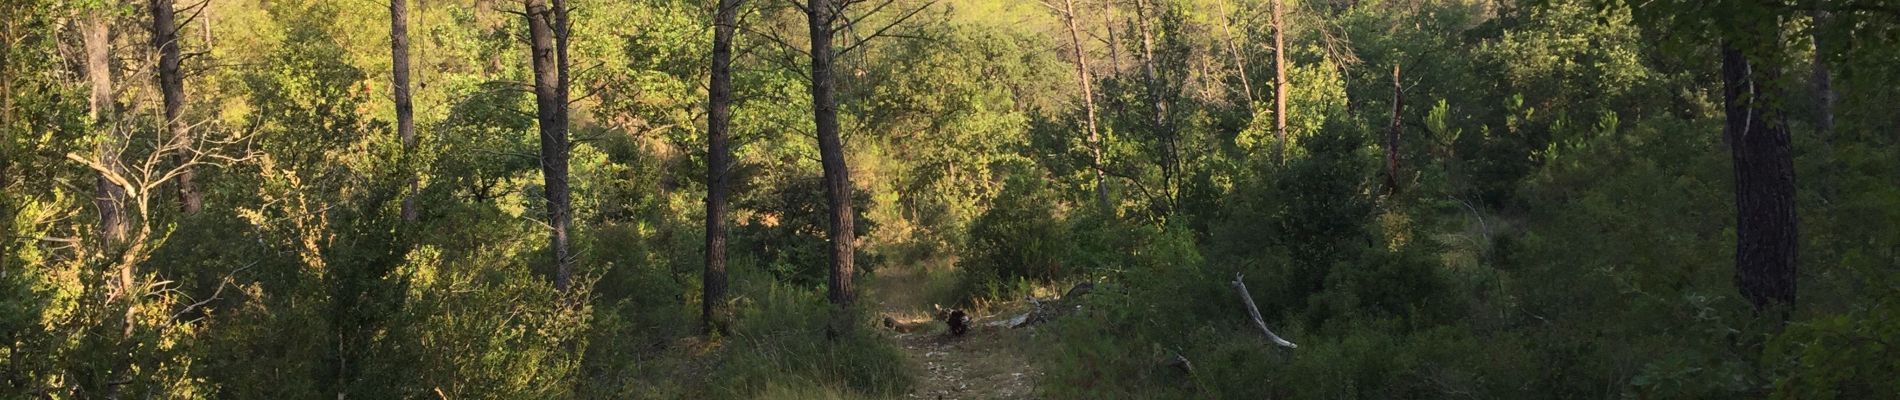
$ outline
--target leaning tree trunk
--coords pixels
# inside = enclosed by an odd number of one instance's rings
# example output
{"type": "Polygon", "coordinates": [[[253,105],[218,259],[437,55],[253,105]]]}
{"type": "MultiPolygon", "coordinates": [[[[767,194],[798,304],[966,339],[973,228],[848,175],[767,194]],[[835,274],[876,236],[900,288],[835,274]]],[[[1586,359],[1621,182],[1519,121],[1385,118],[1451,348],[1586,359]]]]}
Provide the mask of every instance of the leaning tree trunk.
{"type": "MultiPolygon", "coordinates": [[[[408,158],[413,161],[416,142],[410,79],[409,44],[407,21],[406,0],[390,0],[391,28],[392,85],[397,121],[397,132],[408,158]]],[[[413,222],[417,220],[416,195],[418,180],[411,169],[408,181],[408,191],[401,203],[401,218],[405,221],[413,222]]]]}
{"type": "Polygon", "coordinates": [[[828,227],[830,264],[828,282],[828,299],[833,305],[848,306],[854,301],[852,278],[854,271],[854,221],[849,173],[839,129],[832,66],[833,50],[831,44],[835,9],[830,0],[810,0],[807,5],[811,47],[811,90],[815,112],[816,129],[829,209],[829,223],[828,227]]]}
{"type": "MultiPolygon", "coordinates": [[[[178,45],[176,18],[173,0],[151,0],[151,9],[153,16],[153,43],[158,52],[157,78],[161,90],[165,125],[171,139],[185,150],[174,153],[175,162],[182,164],[187,162],[191,152],[190,147],[195,145],[188,126],[181,114],[185,99],[180,68],[181,58],[178,45]]],[[[202,208],[202,195],[195,181],[195,171],[189,167],[181,167],[176,179],[182,212],[188,215],[197,214],[202,208]]]]}
{"type": "Polygon", "coordinates": [[[1226,23],[1221,26],[1224,36],[1223,41],[1234,65],[1236,75],[1242,85],[1242,92],[1245,105],[1251,116],[1253,109],[1253,92],[1242,52],[1237,44],[1231,27],[1239,22],[1235,15],[1231,14],[1227,8],[1227,0],[1219,0],[1220,9],[1222,14],[1222,18],[1227,19],[1226,23]]]}
{"type": "Polygon", "coordinates": [[[544,180],[544,192],[550,229],[550,247],[555,261],[554,282],[556,289],[565,294],[571,286],[571,260],[569,256],[570,196],[568,181],[568,158],[566,78],[560,60],[562,51],[556,45],[566,41],[555,37],[561,20],[559,3],[553,10],[549,8],[546,0],[525,0],[525,10],[529,25],[532,62],[535,78],[534,88],[540,136],[540,159],[544,180]]]}
{"type": "Polygon", "coordinates": [[[731,78],[732,43],[736,28],[736,17],[741,0],[720,0],[715,15],[708,108],[708,134],[706,218],[706,239],[705,264],[702,279],[702,329],[706,334],[721,330],[725,322],[723,306],[727,290],[726,253],[727,232],[728,174],[731,161],[729,134],[733,93],[731,78]]]}
{"type": "Polygon", "coordinates": [[[1286,107],[1287,103],[1288,91],[1285,56],[1284,37],[1283,5],[1281,0],[1273,0],[1271,15],[1271,25],[1273,29],[1274,53],[1274,89],[1275,93],[1274,100],[1275,133],[1277,140],[1275,145],[1274,156],[1276,163],[1284,163],[1286,145],[1288,140],[1286,107]]]}
{"type": "Polygon", "coordinates": [[[1109,205],[1109,200],[1106,175],[1103,169],[1102,147],[1098,128],[1096,108],[1093,98],[1092,80],[1088,72],[1088,62],[1079,36],[1073,0],[1064,0],[1063,16],[1071,41],[1076,67],[1076,74],[1085,108],[1085,121],[1087,132],[1087,140],[1091,153],[1091,166],[1094,170],[1096,183],[1095,192],[1098,205],[1107,211],[1109,205]]]}
{"type": "MultiPolygon", "coordinates": [[[[106,167],[116,171],[120,170],[119,153],[125,145],[126,139],[111,123],[114,114],[113,85],[110,69],[109,19],[100,15],[94,15],[85,20],[82,35],[86,53],[85,70],[90,86],[89,112],[96,130],[103,132],[104,137],[95,148],[96,156],[106,167]]],[[[97,196],[95,200],[100,219],[99,235],[108,246],[116,246],[124,241],[129,229],[125,205],[126,192],[124,188],[106,178],[102,171],[96,182],[97,196]]]]}
{"type": "Polygon", "coordinates": [[[1779,307],[1792,307],[1796,301],[1797,265],[1797,217],[1794,198],[1796,189],[1790,135],[1768,96],[1772,96],[1773,74],[1767,69],[1757,69],[1743,52],[1731,43],[1724,43],[1721,50],[1726,122],[1724,132],[1732,154],[1737,214],[1736,283],[1741,294],[1758,310],[1766,311],[1779,307]]]}

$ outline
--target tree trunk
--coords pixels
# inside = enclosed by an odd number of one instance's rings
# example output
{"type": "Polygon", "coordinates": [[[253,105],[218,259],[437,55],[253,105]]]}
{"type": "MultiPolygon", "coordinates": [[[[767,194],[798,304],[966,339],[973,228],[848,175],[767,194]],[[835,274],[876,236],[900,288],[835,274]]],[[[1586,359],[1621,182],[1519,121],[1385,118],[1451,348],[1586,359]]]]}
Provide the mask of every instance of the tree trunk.
{"type": "Polygon", "coordinates": [[[1284,163],[1286,145],[1288,140],[1286,108],[1288,92],[1285,57],[1284,36],[1283,5],[1281,0],[1273,0],[1271,24],[1273,29],[1275,77],[1274,84],[1275,95],[1274,100],[1275,134],[1277,138],[1274,157],[1276,163],[1284,163]]]}
{"type": "Polygon", "coordinates": [[[1798,223],[1795,207],[1795,175],[1792,163],[1790,136],[1769,99],[1774,78],[1768,69],[1755,69],[1744,53],[1728,42],[1721,48],[1726,122],[1724,133],[1732,152],[1737,210],[1736,283],[1742,295],[1760,312],[1794,305],[1796,301],[1798,223]]]}
{"type": "Polygon", "coordinates": [[[1091,153],[1091,166],[1094,170],[1096,183],[1095,192],[1098,205],[1108,211],[1109,202],[1106,176],[1103,167],[1102,150],[1093,95],[1092,80],[1089,75],[1087,58],[1078,31],[1074,6],[1074,0],[1064,0],[1063,16],[1073,47],[1077,78],[1085,108],[1085,121],[1087,132],[1087,140],[1091,153]]]}
{"type": "Polygon", "coordinates": [[[835,9],[830,0],[809,0],[807,7],[811,46],[811,90],[815,112],[816,129],[829,209],[829,223],[828,227],[830,264],[828,283],[830,303],[841,307],[850,305],[854,300],[852,276],[854,272],[854,219],[849,174],[839,129],[832,66],[833,50],[831,44],[835,9]]]}
{"type": "Polygon", "coordinates": [[[1111,0],[1105,2],[1103,6],[1104,12],[1104,23],[1108,38],[1108,47],[1111,65],[1116,76],[1119,76],[1123,70],[1119,52],[1121,44],[1118,38],[1115,27],[1117,20],[1115,13],[1115,2],[1111,0]]]}
{"type": "Polygon", "coordinates": [[[1141,39],[1143,72],[1151,116],[1149,121],[1153,132],[1157,137],[1161,146],[1161,163],[1168,210],[1173,210],[1174,191],[1174,180],[1176,176],[1176,153],[1173,135],[1166,125],[1166,106],[1162,97],[1163,87],[1159,79],[1155,64],[1153,36],[1148,19],[1147,0],[1137,0],[1136,4],[1138,33],[1141,39]]]}
{"type": "Polygon", "coordinates": [[[566,40],[557,38],[561,7],[558,0],[554,9],[550,10],[546,0],[526,0],[525,5],[530,33],[532,63],[535,76],[534,87],[540,136],[540,161],[544,179],[544,196],[547,202],[548,222],[550,226],[550,245],[555,264],[554,283],[559,292],[565,293],[571,288],[571,260],[569,256],[570,196],[568,184],[568,158],[566,78],[561,67],[559,44],[564,44],[566,40]]]}
{"type": "MultiPolygon", "coordinates": [[[[409,43],[407,28],[406,0],[390,0],[391,28],[392,85],[397,121],[397,133],[403,144],[405,154],[412,162],[417,141],[414,123],[410,76],[409,43]]],[[[411,170],[408,182],[408,190],[401,204],[401,216],[404,221],[413,222],[418,219],[415,201],[418,187],[418,179],[411,170]]]]}
{"type": "MultiPolygon", "coordinates": [[[[189,131],[189,126],[182,117],[182,108],[185,102],[180,67],[181,58],[178,43],[176,21],[173,0],[151,0],[151,11],[153,15],[153,44],[157,49],[159,56],[157,75],[163,99],[163,110],[166,128],[171,138],[186,149],[195,146],[194,139],[189,131]]],[[[195,216],[202,208],[202,195],[195,181],[195,170],[185,166],[176,177],[182,213],[195,216]]],[[[174,161],[181,164],[188,162],[192,156],[190,150],[175,152],[174,161]]]]}
{"type": "Polygon", "coordinates": [[[707,333],[723,330],[725,322],[723,306],[725,300],[727,283],[726,262],[728,179],[731,156],[729,137],[731,114],[730,106],[733,98],[731,58],[732,42],[736,28],[736,17],[741,0],[720,0],[715,15],[708,108],[708,134],[706,218],[705,224],[706,238],[705,263],[702,279],[702,330],[707,333]]]}
{"type": "Polygon", "coordinates": [[[1831,142],[1835,124],[1834,109],[1839,97],[1832,86],[1832,72],[1826,57],[1830,44],[1823,41],[1823,33],[1819,30],[1830,23],[1832,17],[1830,12],[1818,9],[1811,12],[1815,31],[1812,37],[1814,48],[1812,64],[1812,79],[1815,91],[1817,112],[1816,118],[1817,130],[1821,138],[1831,142]]]}
{"type": "Polygon", "coordinates": [[[1228,20],[1221,26],[1224,36],[1224,43],[1231,57],[1236,73],[1242,85],[1244,104],[1251,113],[1253,104],[1253,92],[1244,60],[1244,55],[1239,51],[1239,47],[1235,42],[1235,37],[1230,27],[1238,22],[1227,8],[1227,0],[1219,0],[1222,16],[1228,20]]]}
{"type": "MultiPolygon", "coordinates": [[[[116,171],[122,170],[119,155],[125,146],[126,138],[113,125],[115,105],[113,99],[114,92],[110,64],[110,38],[109,18],[96,14],[86,19],[82,33],[86,54],[85,66],[86,76],[90,84],[89,112],[95,128],[105,136],[95,148],[96,156],[106,167],[116,171]]],[[[125,206],[126,192],[124,188],[110,181],[101,173],[96,182],[97,196],[95,200],[100,219],[100,236],[109,248],[123,243],[129,229],[125,206]]]]}
{"type": "Polygon", "coordinates": [[[1397,194],[1399,190],[1398,184],[1399,178],[1399,145],[1402,132],[1401,115],[1404,105],[1404,95],[1400,77],[1400,68],[1397,64],[1393,66],[1393,93],[1394,93],[1392,114],[1389,127],[1384,138],[1385,172],[1385,186],[1388,194],[1397,194]]]}

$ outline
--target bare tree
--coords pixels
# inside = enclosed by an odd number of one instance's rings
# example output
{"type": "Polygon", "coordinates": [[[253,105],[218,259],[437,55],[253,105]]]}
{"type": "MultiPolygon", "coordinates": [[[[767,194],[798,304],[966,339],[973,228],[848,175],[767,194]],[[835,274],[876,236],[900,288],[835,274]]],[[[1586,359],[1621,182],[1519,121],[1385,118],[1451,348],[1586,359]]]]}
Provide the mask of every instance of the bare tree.
{"type": "Polygon", "coordinates": [[[572,273],[572,262],[569,252],[569,230],[571,223],[571,200],[568,182],[569,141],[567,136],[568,126],[568,81],[566,63],[566,28],[565,5],[562,0],[553,0],[553,8],[549,7],[549,0],[524,0],[525,14],[529,24],[532,65],[535,75],[534,88],[540,136],[540,160],[544,181],[544,197],[547,202],[548,223],[550,228],[550,247],[555,261],[554,284],[559,292],[566,293],[570,288],[572,273]]]}
{"type": "Polygon", "coordinates": [[[1402,134],[1401,115],[1404,105],[1404,90],[1400,78],[1400,66],[1395,64],[1393,67],[1392,78],[1394,98],[1390,124],[1383,140],[1385,163],[1385,173],[1384,181],[1387,193],[1396,194],[1398,190],[1399,171],[1399,142],[1402,134]]]}
{"type": "Polygon", "coordinates": [[[714,40],[712,54],[708,106],[708,134],[706,220],[706,237],[705,263],[702,279],[702,331],[709,333],[722,329],[725,321],[723,308],[727,287],[726,257],[728,196],[730,191],[728,177],[731,160],[730,138],[731,104],[733,100],[732,75],[732,42],[735,35],[737,14],[743,0],[719,0],[714,18],[714,40]]]}
{"type": "MultiPolygon", "coordinates": [[[[139,160],[125,160],[128,153],[124,143],[105,148],[89,158],[76,153],[66,153],[66,158],[86,166],[123,191],[122,218],[127,231],[112,251],[94,253],[112,257],[103,261],[109,271],[104,302],[109,306],[123,309],[121,338],[130,338],[138,329],[155,327],[152,322],[139,316],[147,310],[166,309],[171,295],[177,294],[171,282],[157,277],[142,277],[138,267],[149,260],[169,234],[160,231],[150,216],[160,188],[192,170],[204,166],[228,166],[248,161],[251,157],[249,150],[233,155],[208,150],[246,142],[243,137],[214,142],[161,132],[153,139],[154,147],[139,160]]],[[[183,315],[218,298],[223,289],[221,285],[210,297],[177,310],[156,324],[173,324],[183,315]]],[[[113,367],[116,381],[129,382],[137,371],[131,366],[138,361],[129,358],[120,360],[122,364],[113,367]]],[[[116,399],[123,384],[108,387],[104,397],[116,399]]],[[[110,128],[122,132],[129,130],[116,120],[110,128]]]]}
{"type": "Polygon", "coordinates": [[[1171,211],[1175,208],[1176,194],[1176,180],[1179,176],[1179,157],[1177,139],[1166,121],[1167,106],[1163,94],[1166,89],[1157,71],[1154,46],[1153,32],[1150,25],[1150,9],[1149,0],[1136,0],[1136,25],[1141,45],[1143,74],[1150,111],[1150,129],[1157,138],[1160,146],[1160,165],[1163,176],[1163,188],[1166,192],[1167,209],[1171,211]]]}
{"type": "Polygon", "coordinates": [[[1274,84],[1275,95],[1274,100],[1275,132],[1277,139],[1275,147],[1275,162],[1284,163],[1287,140],[1287,123],[1286,108],[1288,92],[1285,57],[1283,7],[1282,0],[1272,0],[1271,25],[1273,29],[1275,77],[1274,84]]]}
{"type": "MultiPolygon", "coordinates": [[[[150,5],[153,20],[152,31],[152,43],[158,53],[157,78],[163,99],[164,127],[170,135],[179,137],[176,142],[189,145],[193,143],[188,123],[182,118],[182,109],[186,100],[182,83],[183,76],[180,70],[181,59],[173,0],[151,0],[150,5]]],[[[190,168],[182,168],[176,178],[181,211],[189,216],[201,211],[203,197],[195,181],[195,171],[190,168]]],[[[173,161],[179,164],[186,164],[186,160],[181,158],[173,161]]]]}
{"type": "Polygon", "coordinates": [[[1107,46],[1111,63],[1112,69],[1115,75],[1119,76],[1123,72],[1120,56],[1120,51],[1121,43],[1116,32],[1116,27],[1118,20],[1115,13],[1116,5],[1114,0],[1107,0],[1103,2],[1104,18],[1104,24],[1107,35],[1107,46]]]}
{"type": "MultiPolygon", "coordinates": [[[[416,145],[416,138],[411,91],[408,29],[406,0],[390,0],[392,81],[392,88],[397,121],[397,133],[409,158],[413,158],[416,145]]],[[[401,216],[403,220],[413,222],[417,220],[415,198],[418,187],[418,178],[412,175],[409,179],[408,192],[401,202],[401,216]]]]}
{"type": "Polygon", "coordinates": [[[1253,105],[1253,93],[1245,62],[1245,57],[1240,50],[1240,46],[1236,44],[1236,39],[1231,27],[1241,22],[1234,14],[1229,12],[1227,4],[1229,0],[1218,0],[1222,17],[1227,20],[1221,27],[1224,36],[1223,41],[1241,84],[1244,104],[1251,113],[1253,105]]]}
{"type": "Polygon", "coordinates": [[[1109,208],[1109,201],[1106,174],[1103,169],[1102,151],[1091,77],[1088,68],[1088,60],[1080,37],[1074,5],[1074,0],[1064,0],[1060,7],[1047,1],[1041,3],[1061,15],[1066,26],[1072,48],[1077,80],[1085,110],[1085,124],[1088,145],[1091,152],[1091,166],[1094,170],[1096,183],[1095,191],[1098,205],[1105,209],[1109,208]]]}

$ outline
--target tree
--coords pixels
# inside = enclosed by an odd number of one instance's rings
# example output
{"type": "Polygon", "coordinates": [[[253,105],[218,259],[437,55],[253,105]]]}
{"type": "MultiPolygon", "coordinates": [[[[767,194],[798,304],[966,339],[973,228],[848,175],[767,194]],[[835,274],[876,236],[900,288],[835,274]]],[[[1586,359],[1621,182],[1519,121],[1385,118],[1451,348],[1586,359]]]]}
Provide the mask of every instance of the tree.
{"type": "MultiPolygon", "coordinates": [[[[114,93],[110,62],[110,19],[101,11],[94,11],[83,21],[82,38],[85,48],[85,75],[90,84],[89,113],[95,129],[104,132],[104,137],[95,148],[95,156],[102,160],[104,166],[115,171],[123,169],[116,154],[125,146],[127,139],[121,131],[115,129],[112,121],[115,107],[113,99],[114,93]]],[[[124,204],[125,200],[125,188],[110,180],[107,173],[101,173],[96,181],[97,196],[95,200],[100,218],[100,236],[108,246],[116,245],[124,240],[129,225],[124,204]]]]}
{"type": "MultiPolygon", "coordinates": [[[[1755,61],[1731,38],[1721,44],[1724,109],[1726,120],[1724,134],[1732,155],[1737,212],[1736,283],[1743,296],[1759,311],[1783,306],[1792,307],[1796,301],[1798,223],[1794,201],[1796,188],[1790,135],[1773,100],[1774,69],[1755,61]]],[[[1743,28],[1758,31],[1774,30],[1775,24],[1764,24],[1743,28]]]]}
{"type": "Polygon", "coordinates": [[[1394,64],[1392,73],[1393,93],[1393,101],[1391,119],[1382,144],[1384,148],[1385,173],[1384,180],[1386,193],[1393,194],[1398,193],[1399,167],[1399,143],[1403,129],[1401,115],[1404,105],[1404,88],[1401,83],[1400,66],[1394,64]]]}
{"type": "MultiPolygon", "coordinates": [[[[406,152],[411,159],[416,146],[416,140],[410,82],[409,43],[407,28],[406,0],[390,0],[391,38],[392,85],[397,121],[397,132],[406,152]]],[[[408,192],[401,202],[401,216],[404,221],[415,222],[417,218],[415,198],[418,182],[416,177],[410,176],[408,186],[408,192]]]]}
{"type": "Polygon", "coordinates": [[[1234,66],[1236,74],[1242,85],[1242,91],[1244,103],[1250,113],[1252,112],[1253,102],[1253,90],[1244,61],[1245,57],[1236,43],[1235,36],[1232,31],[1232,26],[1240,23],[1240,19],[1227,9],[1227,0],[1218,0],[1222,18],[1226,19],[1226,23],[1221,25],[1223,36],[1222,40],[1234,66]]]}
{"type": "Polygon", "coordinates": [[[1146,87],[1146,97],[1150,110],[1150,129],[1159,141],[1159,163],[1163,174],[1166,208],[1173,212],[1177,195],[1175,180],[1179,177],[1178,145],[1176,136],[1167,124],[1166,105],[1163,99],[1164,87],[1158,74],[1155,57],[1153,32],[1150,26],[1148,0],[1136,0],[1137,32],[1140,38],[1144,82],[1146,87]]]}
{"type": "Polygon", "coordinates": [[[1826,40],[1823,30],[1832,22],[1832,12],[1822,8],[1822,2],[1816,1],[1815,9],[1810,12],[1814,33],[1810,36],[1814,46],[1811,76],[1816,98],[1816,128],[1823,138],[1829,138],[1834,130],[1835,122],[1835,110],[1839,97],[1833,87],[1833,72],[1826,57],[1833,43],[1826,40]]]}
{"type": "MultiPolygon", "coordinates": [[[[173,0],[152,0],[150,4],[153,19],[152,32],[152,43],[158,52],[157,77],[163,100],[164,126],[170,136],[178,137],[177,141],[188,145],[192,142],[190,128],[182,116],[182,109],[186,100],[182,83],[183,76],[180,70],[181,58],[178,42],[175,11],[173,0]]],[[[185,168],[174,178],[178,189],[181,211],[188,215],[197,214],[202,208],[202,195],[195,181],[195,169],[185,168]]],[[[182,151],[172,162],[179,164],[186,164],[182,151]]]]}
{"type": "Polygon", "coordinates": [[[811,78],[810,91],[812,95],[816,129],[824,181],[829,208],[829,223],[827,230],[830,243],[829,254],[828,299],[833,305],[841,307],[849,306],[854,300],[852,278],[854,271],[854,221],[849,174],[840,134],[833,72],[832,25],[841,10],[829,0],[809,0],[806,7],[810,36],[811,78]]]}
{"type": "Polygon", "coordinates": [[[1277,139],[1274,152],[1274,158],[1277,163],[1284,163],[1284,156],[1287,139],[1287,129],[1286,106],[1288,91],[1285,60],[1283,8],[1282,0],[1273,0],[1271,13],[1272,17],[1270,23],[1273,29],[1274,63],[1274,102],[1275,134],[1277,139]]]}
{"type": "Polygon", "coordinates": [[[571,222],[571,201],[568,180],[569,141],[567,136],[568,124],[568,81],[566,62],[567,31],[564,0],[552,0],[552,8],[547,0],[525,0],[525,14],[529,24],[532,65],[535,76],[534,88],[540,137],[540,159],[550,232],[550,248],[555,261],[554,282],[557,289],[565,294],[571,286],[572,261],[569,255],[569,241],[568,234],[571,222]]]}
{"type": "Polygon", "coordinates": [[[722,306],[725,300],[727,285],[726,265],[727,215],[729,188],[728,176],[731,160],[729,131],[731,122],[732,84],[732,43],[736,28],[736,16],[742,0],[720,0],[714,18],[714,38],[707,110],[708,134],[706,218],[705,222],[706,238],[705,263],[702,279],[702,331],[709,333],[721,329],[724,322],[722,306]]]}
{"type": "Polygon", "coordinates": [[[1092,81],[1088,69],[1088,63],[1078,31],[1077,20],[1073,0],[1064,0],[1060,8],[1045,1],[1043,5],[1052,9],[1062,16],[1069,36],[1075,64],[1076,76],[1085,109],[1085,127],[1087,131],[1087,140],[1091,153],[1091,165],[1094,170],[1096,185],[1095,189],[1098,205],[1106,209],[1109,205],[1106,175],[1103,169],[1102,149],[1098,126],[1092,81]]]}

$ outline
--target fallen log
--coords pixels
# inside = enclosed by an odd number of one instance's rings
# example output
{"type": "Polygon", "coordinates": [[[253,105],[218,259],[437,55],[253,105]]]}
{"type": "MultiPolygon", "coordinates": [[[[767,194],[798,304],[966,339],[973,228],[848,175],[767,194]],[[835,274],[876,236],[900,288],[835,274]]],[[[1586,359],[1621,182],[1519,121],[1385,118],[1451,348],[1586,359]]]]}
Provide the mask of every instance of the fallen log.
{"type": "Polygon", "coordinates": [[[1241,274],[1236,273],[1236,277],[1230,284],[1238,293],[1242,298],[1252,322],[1269,340],[1278,345],[1289,348],[1297,348],[1297,345],[1280,337],[1270,330],[1264,321],[1248,290],[1245,286],[1241,274]]]}

